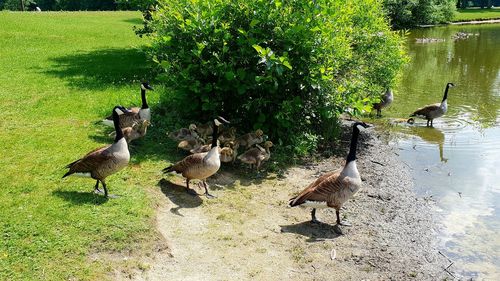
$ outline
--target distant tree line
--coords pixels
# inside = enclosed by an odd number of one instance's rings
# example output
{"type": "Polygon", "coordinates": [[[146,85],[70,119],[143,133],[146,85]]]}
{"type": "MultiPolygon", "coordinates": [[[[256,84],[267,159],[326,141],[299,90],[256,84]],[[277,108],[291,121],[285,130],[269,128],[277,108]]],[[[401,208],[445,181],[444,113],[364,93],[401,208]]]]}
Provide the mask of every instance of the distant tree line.
{"type": "Polygon", "coordinates": [[[419,25],[423,25],[443,23],[451,21],[456,10],[457,0],[408,0],[404,1],[400,0],[383,0],[384,5],[390,20],[392,26],[396,29],[411,28],[419,25]]]}
{"type": "Polygon", "coordinates": [[[473,7],[490,8],[494,6],[496,7],[500,6],[500,0],[458,0],[457,3],[457,8],[461,8],[463,9],[469,7],[473,7]]]}
{"type": "Polygon", "coordinates": [[[0,0],[0,10],[22,10],[22,4],[24,4],[25,9],[28,10],[35,4],[43,11],[52,11],[63,10],[68,11],[91,10],[91,11],[98,10],[144,10],[155,1],[153,0],[0,0]]]}

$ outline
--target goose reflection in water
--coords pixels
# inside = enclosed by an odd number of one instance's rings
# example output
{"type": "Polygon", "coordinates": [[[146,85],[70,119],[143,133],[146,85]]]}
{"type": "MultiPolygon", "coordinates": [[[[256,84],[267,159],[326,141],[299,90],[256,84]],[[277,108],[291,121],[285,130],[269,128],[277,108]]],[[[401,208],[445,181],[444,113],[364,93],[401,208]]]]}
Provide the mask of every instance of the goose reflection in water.
{"type": "Polygon", "coordinates": [[[410,133],[419,137],[426,142],[430,144],[437,144],[439,148],[439,151],[440,161],[445,163],[449,160],[448,159],[443,157],[443,149],[445,137],[444,133],[440,130],[433,127],[410,127],[410,133]]]}

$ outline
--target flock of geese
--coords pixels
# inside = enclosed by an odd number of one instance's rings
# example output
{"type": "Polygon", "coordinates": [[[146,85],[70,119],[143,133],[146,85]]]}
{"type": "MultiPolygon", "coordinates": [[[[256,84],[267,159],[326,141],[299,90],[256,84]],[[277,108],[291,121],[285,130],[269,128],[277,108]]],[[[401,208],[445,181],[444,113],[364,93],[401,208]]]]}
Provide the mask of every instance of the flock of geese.
{"type": "MultiPolygon", "coordinates": [[[[219,115],[209,123],[198,125],[192,124],[187,128],[183,128],[169,134],[170,138],[179,142],[178,147],[192,153],[176,163],[163,169],[164,173],[175,172],[181,174],[186,180],[187,193],[198,195],[189,185],[191,180],[198,179],[205,189],[205,195],[208,199],[213,197],[209,192],[206,179],[218,171],[222,162],[233,162],[237,159],[258,169],[263,161],[269,160],[270,154],[269,148],[273,146],[272,142],[264,140],[264,132],[259,130],[237,137],[235,128],[231,127],[221,131],[222,127],[231,123],[219,115]],[[245,148],[245,152],[238,156],[239,147],[245,148]],[[264,142],[263,147],[258,144],[264,142]]],[[[133,140],[144,136],[150,123],[151,113],[146,100],[146,90],[154,90],[148,83],[141,83],[141,89],[142,107],[125,108],[119,105],[113,108],[112,115],[106,118],[103,123],[114,127],[114,142],[110,145],[93,150],[81,158],[67,165],[68,171],[62,178],[72,175],[89,177],[96,180],[94,191],[100,194],[99,183],[101,183],[104,190],[104,196],[108,198],[108,192],[105,180],[109,175],[113,174],[127,166],[130,159],[128,143],[133,140]]],[[[289,205],[293,207],[297,206],[312,207],[312,222],[317,223],[316,214],[316,208],[334,208],[336,212],[336,227],[345,224],[341,221],[339,212],[343,204],[361,188],[361,178],[356,165],[356,151],[360,130],[370,126],[363,122],[357,122],[352,125],[352,133],[349,150],[344,166],[338,170],[321,175],[296,196],[289,200],[289,205]]],[[[412,113],[410,117],[419,117],[427,120],[427,126],[433,126],[433,119],[443,116],[447,110],[447,99],[449,87],[454,87],[453,83],[447,83],[442,102],[425,106],[412,113]]],[[[393,102],[393,92],[388,88],[381,98],[380,102],[373,105],[379,117],[382,110],[393,102]]]]}

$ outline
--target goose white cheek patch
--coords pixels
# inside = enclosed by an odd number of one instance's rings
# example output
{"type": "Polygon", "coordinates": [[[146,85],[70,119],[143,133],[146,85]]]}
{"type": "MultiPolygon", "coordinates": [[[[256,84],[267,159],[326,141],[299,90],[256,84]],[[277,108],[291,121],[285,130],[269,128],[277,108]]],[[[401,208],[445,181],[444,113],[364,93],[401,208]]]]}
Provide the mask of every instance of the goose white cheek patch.
{"type": "Polygon", "coordinates": [[[218,119],[214,119],[214,121],[217,127],[218,126],[222,124],[218,119]]]}

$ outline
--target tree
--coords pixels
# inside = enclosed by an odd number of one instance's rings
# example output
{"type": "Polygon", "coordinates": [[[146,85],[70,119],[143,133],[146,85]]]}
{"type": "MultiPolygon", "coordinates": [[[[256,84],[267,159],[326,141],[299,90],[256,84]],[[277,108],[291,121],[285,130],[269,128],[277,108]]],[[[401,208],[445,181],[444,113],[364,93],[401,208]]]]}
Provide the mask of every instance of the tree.
{"type": "Polygon", "coordinates": [[[391,21],[392,26],[397,29],[408,28],[414,27],[420,25],[424,25],[442,23],[450,21],[453,17],[456,9],[456,0],[410,0],[406,1],[396,0],[384,0],[384,6],[391,21]]]}

